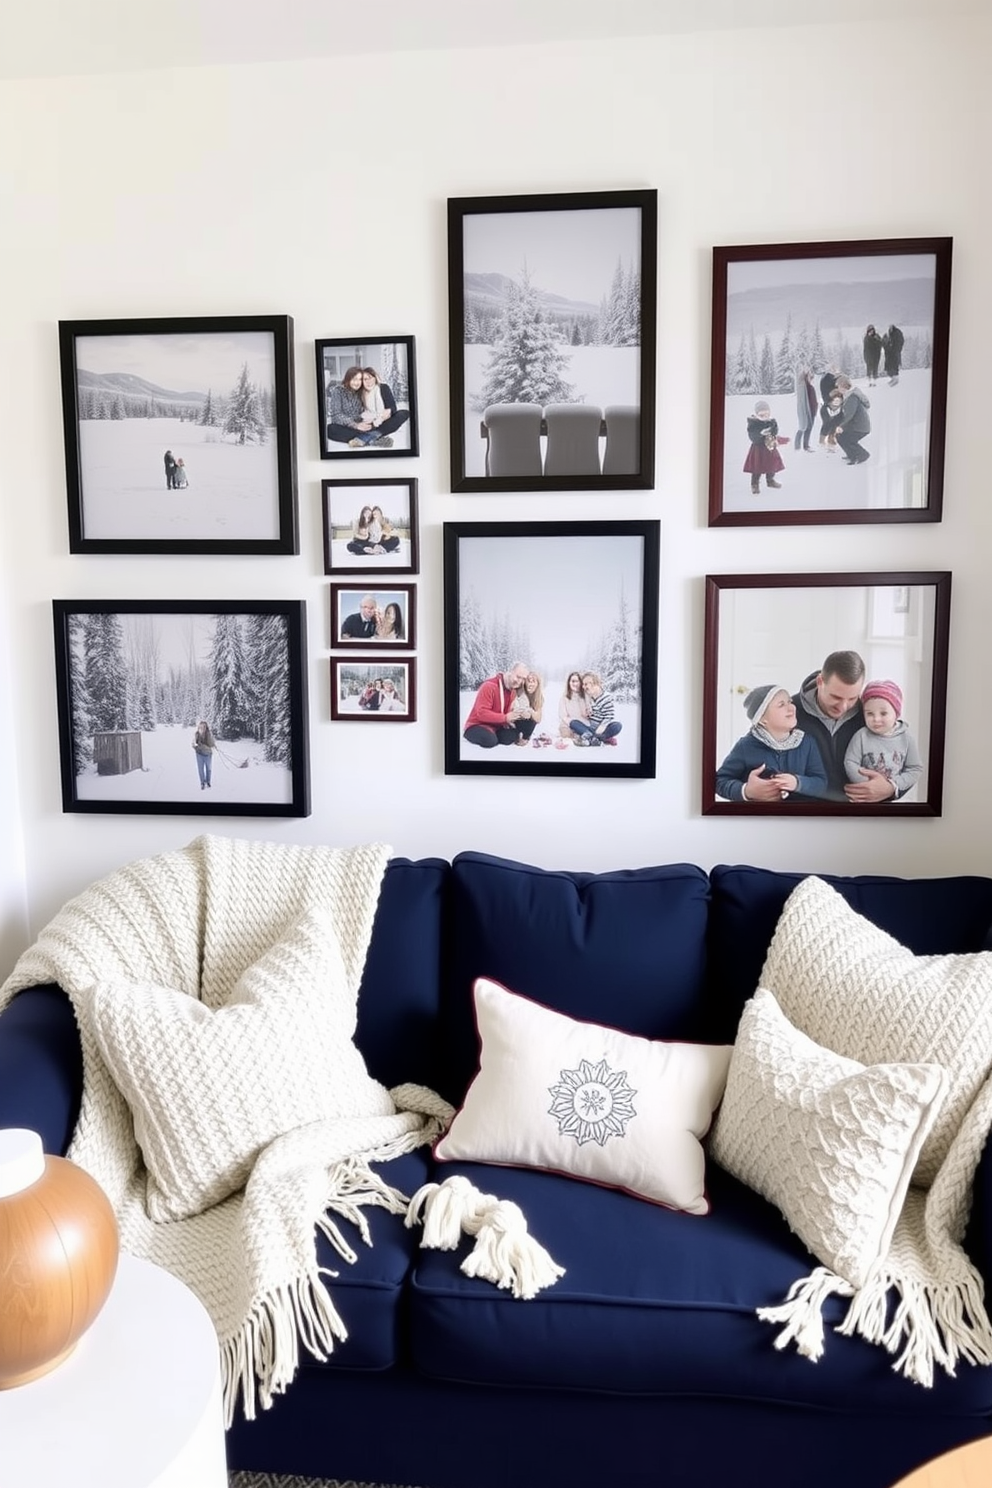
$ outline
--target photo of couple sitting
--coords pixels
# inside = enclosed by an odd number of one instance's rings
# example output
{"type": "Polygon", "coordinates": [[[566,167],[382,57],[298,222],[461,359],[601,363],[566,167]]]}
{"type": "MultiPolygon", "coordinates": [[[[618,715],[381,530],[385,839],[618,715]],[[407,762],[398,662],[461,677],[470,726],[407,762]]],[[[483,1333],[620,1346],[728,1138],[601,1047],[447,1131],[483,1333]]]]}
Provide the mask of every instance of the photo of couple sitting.
{"type": "Polygon", "coordinates": [[[903,698],[901,686],[891,679],[865,680],[865,665],[857,651],[831,651],[819,671],[808,676],[796,693],[777,683],[757,685],[747,692],[742,702],[751,728],[739,738],[716,772],[716,796],[729,801],[773,803],[814,798],[844,802],[884,802],[902,799],[917,784],[924,767],[915,740],[902,716],[903,698]]]}
{"type": "Polygon", "coordinates": [[[374,368],[353,366],[347,369],[340,383],[332,384],[326,391],[326,432],[328,441],[343,443],[356,450],[392,448],[394,441],[392,435],[410,419],[409,409],[399,409],[391,388],[382,381],[374,368]]]}
{"type": "MultiPolygon", "coordinates": [[[[501,745],[528,747],[544,714],[544,693],[542,678],[522,661],[486,680],[479,688],[465,724],[463,736],[467,742],[488,749],[501,745]]],[[[622,725],[615,717],[614,701],[597,673],[572,671],[568,676],[558,706],[558,737],[555,741],[545,731],[533,739],[534,748],[554,744],[557,749],[567,749],[570,743],[583,748],[616,745],[622,725]]]]}

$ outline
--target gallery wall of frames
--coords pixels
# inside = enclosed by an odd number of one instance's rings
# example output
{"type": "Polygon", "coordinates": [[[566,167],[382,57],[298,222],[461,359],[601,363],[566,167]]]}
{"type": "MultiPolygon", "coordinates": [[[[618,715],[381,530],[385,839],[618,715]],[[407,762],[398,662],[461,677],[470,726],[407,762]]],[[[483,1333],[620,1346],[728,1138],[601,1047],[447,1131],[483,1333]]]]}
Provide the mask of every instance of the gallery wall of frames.
{"type": "MultiPolygon", "coordinates": [[[[313,342],[317,450],[330,473],[301,499],[320,502],[331,718],[334,724],[418,723],[417,646],[443,649],[443,694],[430,702],[443,731],[446,775],[653,778],[659,768],[658,667],[660,512],[616,521],[607,492],[656,492],[658,193],[652,189],[450,198],[446,207],[451,521],[443,521],[443,638],[420,634],[420,429],[415,336],[386,327],[342,328],[313,342]],[[475,518],[473,497],[603,492],[601,516],[543,520],[475,518]]],[[[952,239],[939,237],[712,247],[708,527],[938,523],[942,518],[952,239]]],[[[707,575],[698,798],[702,815],[940,816],[952,580],[948,571],[844,571],[707,575]]],[[[300,517],[293,317],[283,314],[59,322],[69,552],[78,554],[299,556],[300,517]]],[[[53,600],[63,811],[305,817],[310,810],[305,602],[293,598],[183,601],[164,595],[144,600],[53,600]]]]}

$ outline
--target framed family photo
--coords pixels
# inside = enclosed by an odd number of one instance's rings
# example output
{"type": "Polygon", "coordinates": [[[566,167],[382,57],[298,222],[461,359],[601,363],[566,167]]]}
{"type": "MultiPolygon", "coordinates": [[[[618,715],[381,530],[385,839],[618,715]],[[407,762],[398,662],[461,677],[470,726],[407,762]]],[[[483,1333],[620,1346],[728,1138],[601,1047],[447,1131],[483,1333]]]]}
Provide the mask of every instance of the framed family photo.
{"type": "Polygon", "coordinates": [[[444,658],[445,773],[653,778],[655,772],[660,523],[636,520],[510,523],[444,523],[444,658]]]}
{"type": "Polygon", "coordinates": [[[416,456],[419,452],[418,417],[414,336],[321,339],[315,343],[320,459],[364,460],[376,457],[416,456]]]}
{"type": "Polygon", "coordinates": [[[657,193],[654,189],[561,194],[454,198],[448,201],[451,487],[453,492],[652,489],[654,482],[657,237],[657,193]]]}
{"type": "Polygon", "coordinates": [[[331,658],[331,718],[335,721],[380,722],[416,722],[416,662],[414,658],[405,659],[365,657],[331,658]]]}
{"type": "Polygon", "coordinates": [[[70,548],[75,553],[286,555],[298,553],[293,324],[287,315],[59,322],[59,334],[70,548]]]}
{"type": "Polygon", "coordinates": [[[64,812],[294,817],[310,813],[305,654],[305,604],[301,601],[58,601],[53,601],[63,808],[64,812]]]}
{"type": "Polygon", "coordinates": [[[413,650],[416,638],[416,587],[411,584],[391,584],[388,579],[374,586],[360,588],[343,582],[330,584],[332,646],[353,648],[380,647],[396,650],[413,650]]]}
{"type": "Polygon", "coordinates": [[[391,572],[412,574],[419,573],[419,548],[417,479],[357,478],[353,480],[323,480],[322,485],[322,511],[325,573],[391,572]]]}
{"type": "Polygon", "coordinates": [[[885,821],[941,815],[951,579],[950,572],[874,572],[860,573],[715,575],[706,577],[702,783],[702,814],[830,815],[846,818],[870,816],[885,821]]]}
{"type": "Polygon", "coordinates": [[[942,508],[952,239],[929,238],[714,248],[713,291],[709,521],[711,526],[886,523],[940,520],[942,508]]]}

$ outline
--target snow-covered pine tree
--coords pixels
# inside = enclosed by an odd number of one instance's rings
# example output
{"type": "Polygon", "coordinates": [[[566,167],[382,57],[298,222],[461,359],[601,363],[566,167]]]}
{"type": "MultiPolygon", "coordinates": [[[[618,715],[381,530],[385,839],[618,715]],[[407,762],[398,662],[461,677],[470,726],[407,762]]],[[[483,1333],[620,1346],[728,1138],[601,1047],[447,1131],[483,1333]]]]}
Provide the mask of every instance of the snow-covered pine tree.
{"type": "Polygon", "coordinates": [[[255,716],[254,737],[263,743],[265,761],[290,766],[292,745],[291,728],[291,704],[289,682],[288,629],[286,617],[279,615],[252,615],[247,618],[245,642],[252,684],[252,706],[255,716]]]}
{"type": "Polygon", "coordinates": [[[93,731],[119,731],[127,729],[127,685],[122,626],[119,615],[110,613],[90,613],[83,622],[83,664],[84,682],[90,702],[93,731]]]}
{"type": "Polygon", "coordinates": [[[459,608],[459,691],[477,689],[486,676],[488,660],[485,650],[481,614],[477,598],[471,590],[461,602],[459,608]]]}
{"type": "Polygon", "coordinates": [[[249,376],[247,362],[244,362],[238,381],[229,398],[223,432],[237,435],[237,443],[241,445],[251,442],[265,444],[267,436],[266,428],[262,419],[257,388],[249,376]]]}
{"type": "Polygon", "coordinates": [[[742,333],[738,350],[732,365],[728,369],[726,391],[728,395],[743,395],[756,393],[758,389],[758,370],[753,359],[754,344],[753,333],[749,339],[742,333]]]}
{"type": "Polygon", "coordinates": [[[234,740],[252,735],[253,728],[251,679],[239,617],[229,614],[215,616],[215,628],[210,658],[213,732],[219,738],[234,740]]]}
{"type": "Polygon", "coordinates": [[[570,361],[570,352],[562,340],[558,329],[545,314],[525,268],[521,282],[511,284],[497,339],[490,353],[485,370],[483,387],[473,404],[480,413],[491,404],[528,402],[545,405],[553,402],[576,402],[574,386],[564,381],[563,375],[570,361]]]}
{"type": "Polygon", "coordinates": [[[794,362],[795,354],[792,333],[792,318],[790,313],[787,317],[786,327],[783,333],[776,358],[773,392],[778,393],[788,393],[795,390],[795,369],[794,362]]]}
{"type": "Polygon", "coordinates": [[[775,359],[771,347],[770,338],[766,335],[764,341],[758,366],[758,389],[760,393],[767,395],[775,392],[775,359]]]}
{"type": "Polygon", "coordinates": [[[201,426],[210,427],[215,423],[216,419],[212,393],[212,389],[208,389],[207,395],[201,411],[199,422],[201,426]]]}
{"type": "Polygon", "coordinates": [[[640,650],[639,639],[622,583],[621,582],[616,619],[610,628],[604,641],[601,674],[605,689],[612,694],[618,703],[636,702],[640,695],[640,650]]]}
{"type": "Polygon", "coordinates": [[[72,743],[74,774],[81,775],[92,761],[94,724],[92,705],[86,680],[85,656],[86,620],[78,614],[69,614],[67,625],[67,635],[70,660],[70,704],[72,720],[72,743]]]}

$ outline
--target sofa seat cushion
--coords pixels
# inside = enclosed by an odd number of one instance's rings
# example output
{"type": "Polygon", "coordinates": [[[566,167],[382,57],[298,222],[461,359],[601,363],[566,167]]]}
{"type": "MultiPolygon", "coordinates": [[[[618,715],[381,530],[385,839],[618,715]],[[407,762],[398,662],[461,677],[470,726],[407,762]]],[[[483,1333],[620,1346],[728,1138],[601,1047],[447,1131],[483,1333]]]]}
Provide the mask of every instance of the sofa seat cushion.
{"type": "MultiPolygon", "coordinates": [[[[445,1165],[438,1176],[447,1178],[456,1166],[475,1186],[520,1204],[531,1232],[567,1274],[530,1301],[518,1301],[487,1283],[466,1278],[458,1268],[472,1242],[465,1240],[457,1252],[419,1252],[411,1281],[411,1348],[415,1366],[427,1375],[465,1383],[630,1393],[704,1395],[763,1400],[849,1411],[855,1400],[861,1409],[905,1414],[986,1411],[992,1406],[992,1369],[962,1366],[956,1381],[939,1372],[932,1389],[924,1389],[895,1374],[886,1351],[831,1332],[830,1346],[817,1364],[774,1348],[777,1329],[755,1317],[756,1307],[779,1302],[797,1276],[806,1274],[815,1263],[774,1207],[710,1162],[707,1169],[711,1213],[704,1217],[670,1211],[621,1193],[545,1173],[472,1164],[445,1165]]],[[[832,1297],[823,1312],[828,1329],[840,1323],[846,1304],[832,1297]]]]}
{"type": "MultiPolygon", "coordinates": [[[[367,1246],[352,1223],[337,1219],[341,1233],[357,1255],[353,1264],[346,1262],[322,1232],[316,1232],[318,1266],[332,1273],[325,1282],[348,1333],[347,1341],[338,1344],[325,1362],[318,1361],[301,1348],[301,1363],[309,1367],[352,1370],[386,1370],[402,1360],[404,1353],[404,1291],[420,1242],[420,1230],[404,1228],[403,1217],[370,1205],[361,1210],[370,1228],[372,1244],[367,1246]]],[[[430,1176],[430,1149],[424,1148],[383,1163],[371,1164],[373,1170],[409,1198],[430,1176]]]]}

